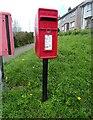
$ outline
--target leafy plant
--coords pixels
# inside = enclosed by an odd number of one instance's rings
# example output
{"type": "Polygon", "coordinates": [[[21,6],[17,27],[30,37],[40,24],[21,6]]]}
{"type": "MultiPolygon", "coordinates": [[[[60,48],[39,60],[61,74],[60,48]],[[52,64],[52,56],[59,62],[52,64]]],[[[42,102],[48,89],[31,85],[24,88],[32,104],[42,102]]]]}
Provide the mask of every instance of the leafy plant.
{"type": "Polygon", "coordinates": [[[73,35],[82,35],[89,34],[90,33],[88,29],[84,29],[86,30],[69,30],[65,32],[61,32],[61,30],[58,35],[60,36],[73,35]]]}
{"type": "Polygon", "coordinates": [[[34,42],[34,39],[33,32],[28,32],[30,33],[26,32],[17,32],[15,36],[14,37],[14,43],[15,47],[19,47],[24,45],[29,44],[34,42]]]}

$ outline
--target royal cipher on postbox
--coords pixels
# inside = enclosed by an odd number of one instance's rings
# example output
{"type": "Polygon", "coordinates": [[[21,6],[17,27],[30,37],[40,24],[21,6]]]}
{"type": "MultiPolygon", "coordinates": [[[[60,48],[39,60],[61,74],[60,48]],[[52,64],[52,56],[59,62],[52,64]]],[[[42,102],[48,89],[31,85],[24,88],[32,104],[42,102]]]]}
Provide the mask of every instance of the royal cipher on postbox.
{"type": "Polygon", "coordinates": [[[12,21],[11,14],[7,12],[0,12],[0,56],[3,56],[14,55],[14,42],[13,38],[12,25],[12,21]]]}
{"type": "Polygon", "coordinates": [[[58,11],[53,9],[51,9],[39,8],[38,11],[37,15],[36,13],[35,24],[35,51],[38,57],[41,58],[56,58],[57,56],[57,48],[58,32],[58,11]]]}

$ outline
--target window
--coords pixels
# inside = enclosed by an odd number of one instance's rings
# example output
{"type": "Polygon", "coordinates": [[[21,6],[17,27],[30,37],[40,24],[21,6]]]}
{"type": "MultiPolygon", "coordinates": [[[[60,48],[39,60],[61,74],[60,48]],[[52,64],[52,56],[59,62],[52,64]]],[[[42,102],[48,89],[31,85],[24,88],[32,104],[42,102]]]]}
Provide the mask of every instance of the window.
{"type": "Polygon", "coordinates": [[[87,7],[87,11],[91,11],[92,6],[90,5],[92,4],[88,4],[87,7]]]}
{"type": "Polygon", "coordinates": [[[62,31],[64,31],[64,26],[62,26],[62,31]]]}
{"type": "Polygon", "coordinates": [[[71,28],[74,27],[75,27],[75,21],[74,21],[70,23],[71,28]]]}

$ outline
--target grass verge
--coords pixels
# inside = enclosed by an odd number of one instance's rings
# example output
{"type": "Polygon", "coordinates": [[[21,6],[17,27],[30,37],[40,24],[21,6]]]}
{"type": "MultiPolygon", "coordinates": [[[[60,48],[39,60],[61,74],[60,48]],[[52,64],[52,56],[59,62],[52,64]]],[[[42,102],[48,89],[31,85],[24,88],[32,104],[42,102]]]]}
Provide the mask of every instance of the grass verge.
{"type": "Polygon", "coordinates": [[[91,112],[91,36],[87,34],[88,35],[75,35],[59,37],[58,46],[58,57],[55,59],[51,59],[49,60],[48,83],[48,98],[49,98],[46,102],[42,103],[41,101],[42,93],[42,60],[36,57],[34,50],[31,50],[22,54],[14,59],[4,64],[5,70],[5,91],[3,95],[3,118],[90,118],[92,117],[91,112]]]}

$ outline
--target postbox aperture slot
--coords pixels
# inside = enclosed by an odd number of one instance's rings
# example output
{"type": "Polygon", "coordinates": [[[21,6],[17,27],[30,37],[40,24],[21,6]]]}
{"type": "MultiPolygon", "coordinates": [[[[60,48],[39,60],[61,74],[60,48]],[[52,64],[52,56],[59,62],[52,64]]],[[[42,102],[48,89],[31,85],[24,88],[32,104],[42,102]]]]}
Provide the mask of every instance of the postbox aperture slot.
{"type": "Polygon", "coordinates": [[[6,28],[7,41],[8,47],[8,54],[11,55],[11,50],[10,41],[10,37],[9,24],[8,15],[5,15],[6,28]]]}
{"type": "Polygon", "coordinates": [[[54,17],[40,17],[40,20],[43,21],[56,21],[58,19],[54,17]]]}
{"type": "Polygon", "coordinates": [[[50,33],[52,31],[49,29],[47,29],[47,33],[50,33]]]}

